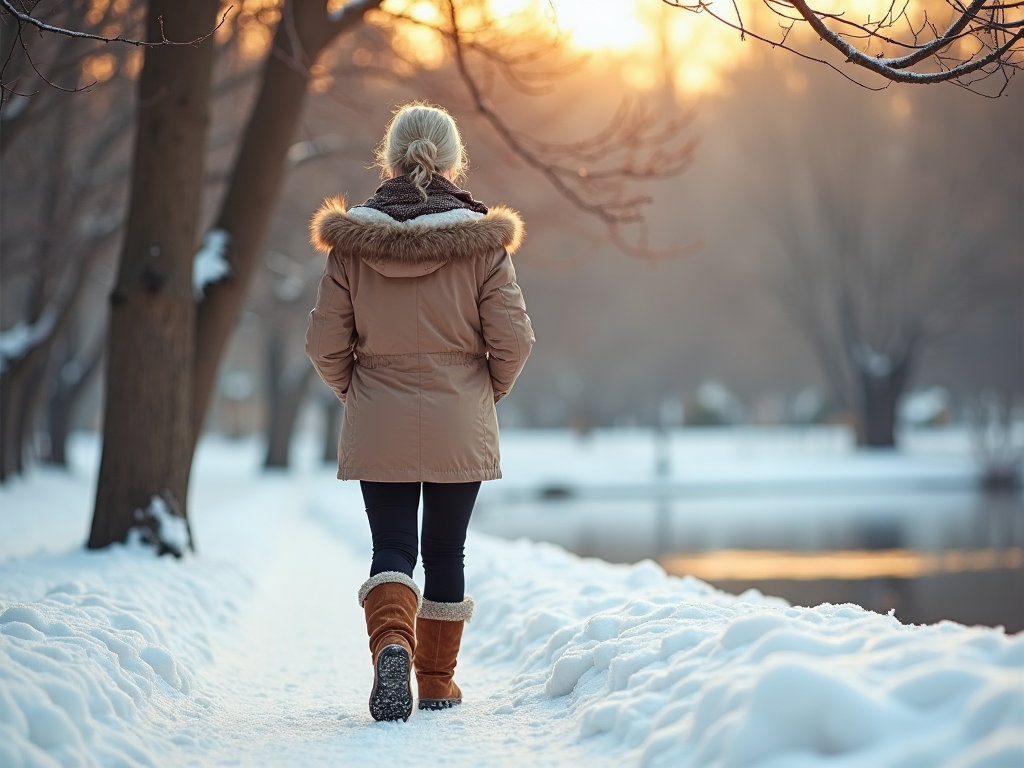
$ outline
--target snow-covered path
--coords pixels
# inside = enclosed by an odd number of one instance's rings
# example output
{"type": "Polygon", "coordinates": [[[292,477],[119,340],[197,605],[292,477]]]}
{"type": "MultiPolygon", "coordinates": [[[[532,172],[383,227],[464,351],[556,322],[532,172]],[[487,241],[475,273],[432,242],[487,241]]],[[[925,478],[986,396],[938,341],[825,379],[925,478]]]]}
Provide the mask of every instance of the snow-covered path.
{"type": "MultiPolygon", "coordinates": [[[[272,477],[251,487],[206,524],[203,557],[228,561],[253,574],[253,598],[245,602],[235,626],[220,643],[217,662],[203,679],[203,689],[211,704],[200,730],[219,734],[218,743],[207,745],[201,755],[181,758],[199,765],[332,766],[342,757],[359,765],[393,765],[414,754],[414,765],[520,766],[528,754],[530,766],[566,765],[574,753],[591,753],[582,746],[573,746],[567,725],[530,717],[495,717],[515,672],[508,664],[488,665],[485,659],[467,658],[460,662],[457,676],[466,696],[465,706],[447,713],[416,712],[408,723],[375,723],[370,719],[366,702],[372,678],[362,612],[355,599],[355,589],[368,576],[368,541],[352,485],[328,484],[303,488],[285,479],[272,477]],[[554,735],[562,742],[556,750],[551,748],[554,735]]],[[[589,765],[618,764],[610,755],[588,755],[589,765]]]]}
{"type": "Polygon", "coordinates": [[[630,567],[579,559],[555,547],[474,536],[468,546],[467,584],[477,603],[457,672],[467,703],[448,712],[415,712],[409,723],[373,723],[365,706],[372,674],[356,589],[367,574],[369,540],[355,484],[336,483],[328,470],[264,476],[228,448],[199,462],[193,508],[200,555],[178,562],[127,546],[90,554],[71,546],[82,538],[91,498],[88,473],[72,478],[41,472],[0,491],[0,766],[434,766],[696,766],[776,768],[1020,768],[1024,763],[1024,636],[951,624],[915,628],[853,606],[792,607],[757,593],[729,596],[691,578],[674,579],[649,562],[630,567]]]}

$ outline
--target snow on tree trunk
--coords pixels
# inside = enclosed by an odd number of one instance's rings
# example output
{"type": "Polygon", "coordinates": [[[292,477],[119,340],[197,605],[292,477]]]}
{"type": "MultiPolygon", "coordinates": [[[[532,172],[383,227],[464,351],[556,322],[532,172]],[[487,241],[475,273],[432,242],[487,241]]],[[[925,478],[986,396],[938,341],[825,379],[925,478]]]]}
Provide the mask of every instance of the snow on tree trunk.
{"type": "Polygon", "coordinates": [[[207,36],[197,45],[162,45],[147,49],[139,86],[138,119],[130,201],[118,279],[111,297],[103,450],[89,548],[99,548],[124,539],[135,522],[135,509],[145,509],[156,495],[184,510],[192,455],[192,398],[195,327],[192,269],[203,184],[206,135],[208,126],[214,26],[218,5],[217,0],[150,0],[146,30],[150,40],[160,40],[162,30],[170,40],[189,41],[207,36]]]}

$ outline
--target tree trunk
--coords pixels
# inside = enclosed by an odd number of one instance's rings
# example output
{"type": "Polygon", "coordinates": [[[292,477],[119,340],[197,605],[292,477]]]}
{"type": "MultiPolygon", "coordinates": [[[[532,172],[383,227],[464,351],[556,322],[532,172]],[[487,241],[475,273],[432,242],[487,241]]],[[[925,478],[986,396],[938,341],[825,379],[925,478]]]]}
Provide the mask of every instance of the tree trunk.
{"type": "Polygon", "coordinates": [[[22,361],[18,371],[10,371],[0,378],[0,482],[21,473],[22,467],[23,449],[21,427],[22,419],[21,404],[24,400],[24,393],[33,369],[22,361]]]}
{"type": "Polygon", "coordinates": [[[906,384],[910,368],[910,357],[905,357],[886,375],[873,375],[862,371],[860,375],[861,385],[861,406],[859,438],[861,444],[867,447],[894,447],[898,403],[906,384]]]}
{"type": "Polygon", "coordinates": [[[17,447],[17,472],[23,472],[26,453],[31,457],[36,458],[32,452],[39,416],[44,403],[50,366],[49,355],[39,359],[26,378],[18,411],[16,427],[17,433],[14,439],[17,447]]]}
{"type": "Polygon", "coordinates": [[[337,463],[342,420],[344,414],[343,405],[331,391],[330,399],[325,402],[325,426],[322,461],[327,464],[333,464],[337,463]]]}
{"type": "Polygon", "coordinates": [[[73,416],[78,403],[96,372],[103,357],[104,347],[103,343],[96,343],[81,360],[73,359],[64,364],[76,366],[73,375],[67,375],[63,365],[57,376],[57,385],[50,399],[48,410],[48,429],[50,445],[49,463],[61,467],[67,467],[66,446],[73,416]]]}
{"type": "MultiPolygon", "coordinates": [[[[227,258],[231,266],[231,279],[209,287],[206,298],[199,307],[195,372],[193,439],[198,439],[213,390],[222,354],[247,296],[273,215],[284,174],[284,160],[297,128],[306,96],[307,80],[304,73],[288,59],[292,49],[286,24],[283,19],[278,26],[273,45],[278,54],[272,53],[267,59],[261,90],[246,130],[216,226],[230,233],[227,258]]],[[[302,7],[297,1],[293,7],[302,7]]]]}
{"type": "Polygon", "coordinates": [[[227,256],[231,269],[231,279],[210,286],[198,312],[193,425],[193,443],[198,440],[213,391],[221,358],[245,301],[273,215],[285,170],[285,159],[297,129],[306,96],[308,69],[326,45],[345,30],[359,24],[365,11],[380,4],[380,0],[366,0],[352,4],[354,12],[332,20],[327,11],[327,0],[292,0],[284,5],[284,14],[275,34],[272,51],[266,63],[260,92],[246,129],[229,185],[215,226],[231,234],[227,256]],[[301,50],[295,50],[292,40],[297,41],[301,50]]]}
{"type": "Polygon", "coordinates": [[[213,39],[218,0],[150,0],[147,21],[148,40],[160,40],[161,26],[169,39],[183,41],[207,37],[196,45],[162,45],[147,49],[139,86],[138,116],[130,201],[117,284],[111,296],[103,450],[89,548],[99,548],[125,539],[133,524],[135,509],[145,508],[158,493],[184,511],[193,449],[192,403],[195,338],[195,305],[192,293],[191,274],[204,180],[205,143],[209,118],[213,39]]]}
{"type": "Polygon", "coordinates": [[[289,448],[300,408],[305,398],[314,370],[308,359],[301,360],[298,365],[285,367],[283,363],[282,344],[276,338],[268,346],[268,401],[269,409],[267,425],[267,451],[264,466],[268,468],[286,468],[289,464],[289,448]]]}

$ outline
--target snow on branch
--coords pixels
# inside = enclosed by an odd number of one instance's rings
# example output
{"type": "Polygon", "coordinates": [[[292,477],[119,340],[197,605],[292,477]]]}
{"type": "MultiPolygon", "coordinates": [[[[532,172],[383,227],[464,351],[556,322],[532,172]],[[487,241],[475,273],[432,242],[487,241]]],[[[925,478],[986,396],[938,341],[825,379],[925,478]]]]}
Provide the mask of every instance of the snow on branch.
{"type": "Polygon", "coordinates": [[[31,323],[20,321],[13,326],[0,332],[0,373],[6,372],[9,365],[23,358],[34,348],[48,339],[53,332],[60,314],[60,309],[56,303],[50,303],[45,308],[37,320],[31,323]]]}
{"type": "Polygon", "coordinates": [[[231,276],[231,267],[226,257],[227,247],[231,239],[230,233],[223,229],[215,228],[207,233],[199,250],[194,257],[192,275],[193,292],[196,302],[202,302],[205,297],[207,286],[223,281],[231,276]]]}

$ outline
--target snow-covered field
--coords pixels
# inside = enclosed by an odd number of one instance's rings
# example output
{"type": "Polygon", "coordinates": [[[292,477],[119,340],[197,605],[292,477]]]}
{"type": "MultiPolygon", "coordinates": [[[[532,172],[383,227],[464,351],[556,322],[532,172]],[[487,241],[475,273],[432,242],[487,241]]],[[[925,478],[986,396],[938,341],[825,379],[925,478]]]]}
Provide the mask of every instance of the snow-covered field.
{"type": "Polygon", "coordinates": [[[468,546],[468,588],[478,605],[456,673],[467,703],[451,711],[415,713],[408,723],[373,723],[365,706],[372,675],[356,589],[367,574],[369,541],[355,484],[333,481],[333,472],[306,462],[289,474],[260,474],[255,445],[208,441],[199,453],[191,505],[200,555],[176,562],[130,546],[92,554],[82,550],[92,495],[95,447],[79,442],[72,475],[40,469],[0,490],[0,766],[73,766],[599,765],[808,767],[812,766],[1020,768],[1024,763],[1024,636],[951,624],[915,628],[853,606],[793,607],[756,593],[729,596],[693,579],[668,577],[651,561],[625,567],[576,558],[552,546],[474,535],[468,546]]]}

